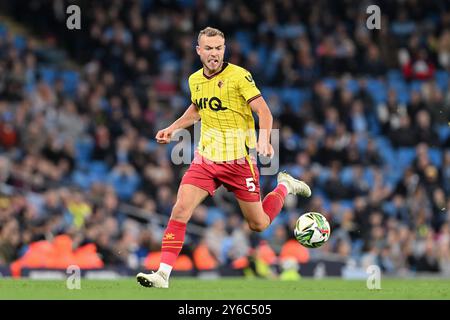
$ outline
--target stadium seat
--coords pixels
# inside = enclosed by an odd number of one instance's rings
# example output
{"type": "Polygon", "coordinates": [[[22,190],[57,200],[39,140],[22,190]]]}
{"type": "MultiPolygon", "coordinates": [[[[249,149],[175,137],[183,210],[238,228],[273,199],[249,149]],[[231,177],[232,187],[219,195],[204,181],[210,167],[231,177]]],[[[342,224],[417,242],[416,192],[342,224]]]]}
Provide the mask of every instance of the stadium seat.
{"type": "Polygon", "coordinates": [[[235,34],[235,39],[237,40],[244,55],[248,55],[252,48],[251,43],[252,45],[251,37],[248,32],[244,31],[237,31],[235,34]]]}
{"type": "Polygon", "coordinates": [[[440,89],[445,92],[448,90],[449,75],[447,71],[441,70],[435,72],[435,79],[440,89]]]}
{"type": "Polygon", "coordinates": [[[367,81],[367,88],[369,93],[376,103],[378,103],[385,102],[387,98],[387,90],[385,85],[382,81],[371,78],[370,77],[367,81]]]}
{"type": "Polygon", "coordinates": [[[403,170],[400,170],[394,167],[392,167],[386,170],[386,174],[384,176],[386,184],[387,184],[391,187],[395,187],[400,180],[403,175],[403,170]]]}
{"type": "Polygon", "coordinates": [[[354,94],[356,94],[359,89],[359,85],[357,80],[353,79],[348,79],[350,80],[346,81],[345,88],[354,94]]]}
{"type": "Polygon", "coordinates": [[[89,171],[91,175],[96,176],[101,176],[101,177],[105,176],[108,172],[108,166],[105,162],[101,161],[91,161],[89,164],[89,171]]]}
{"type": "Polygon", "coordinates": [[[8,29],[4,24],[0,23],[0,38],[4,38],[7,35],[8,29]]]}
{"type": "Polygon", "coordinates": [[[281,98],[279,95],[278,91],[275,88],[271,87],[264,86],[263,88],[262,86],[260,90],[264,98],[267,100],[272,96],[277,96],[281,98]]]}
{"type": "Polygon", "coordinates": [[[159,65],[163,65],[169,62],[171,62],[170,63],[175,61],[176,63],[176,55],[174,52],[167,50],[162,50],[159,56],[159,62],[158,60],[159,65]]]}
{"type": "Polygon", "coordinates": [[[392,69],[387,72],[387,77],[388,81],[397,80],[401,80],[403,79],[403,75],[401,71],[397,69],[392,69]]]}
{"type": "Polygon", "coordinates": [[[368,117],[369,130],[372,135],[376,136],[380,135],[381,131],[381,128],[379,123],[373,111],[369,112],[368,117]]]}
{"type": "Polygon", "coordinates": [[[71,180],[76,186],[77,186],[84,190],[88,190],[90,187],[92,182],[88,172],[86,172],[82,170],[76,170],[72,173],[71,180]]]}
{"type": "Polygon", "coordinates": [[[47,265],[53,268],[62,269],[66,268],[70,265],[74,263],[75,258],[72,251],[73,241],[69,236],[65,235],[61,235],[54,238],[52,244],[53,248],[52,253],[48,256],[46,261],[47,265]]]}
{"type": "Polygon", "coordinates": [[[444,143],[446,140],[450,135],[450,126],[446,124],[438,126],[437,127],[437,132],[439,136],[439,139],[441,143],[444,143]]]}
{"type": "Polygon", "coordinates": [[[277,216],[277,219],[273,220],[273,221],[268,228],[267,228],[259,234],[261,237],[263,239],[267,240],[273,237],[274,232],[277,226],[280,224],[281,220],[281,214],[277,216]]]}
{"type": "Polygon", "coordinates": [[[367,166],[364,170],[363,177],[364,175],[364,180],[366,181],[369,186],[370,189],[373,188],[375,181],[374,173],[372,168],[368,167],[367,166]]]}
{"type": "Polygon", "coordinates": [[[107,183],[111,185],[115,190],[120,200],[124,201],[128,201],[132,196],[136,190],[139,184],[140,180],[139,176],[137,175],[132,176],[120,177],[116,175],[112,172],[110,172],[107,177],[107,183]]]}
{"type": "Polygon", "coordinates": [[[221,245],[221,250],[219,260],[226,261],[226,260],[231,249],[233,245],[233,241],[231,237],[226,237],[222,240],[221,245]]]}
{"type": "Polygon", "coordinates": [[[15,48],[19,50],[20,51],[24,50],[26,46],[26,38],[22,36],[18,35],[17,34],[14,38],[14,44],[15,48]]]}
{"type": "Polygon", "coordinates": [[[104,263],[99,257],[97,253],[97,249],[96,245],[92,243],[88,243],[76,249],[74,253],[76,263],[80,268],[85,269],[95,269],[104,267],[104,263]]]}
{"type": "Polygon", "coordinates": [[[364,248],[364,241],[361,239],[356,239],[352,241],[351,246],[352,247],[351,252],[352,257],[353,257],[358,260],[359,259],[364,248]]]}
{"type": "Polygon", "coordinates": [[[380,155],[384,162],[391,166],[394,166],[396,162],[396,155],[394,150],[390,142],[387,138],[383,137],[379,136],[381,137],[376,137],[375,139],[377,146],[377,150],[380,150],[380,155]]]}
{"type": "Polygon", "coordinates": [[[258,247],[257,248],[257,258],[261,259],[261,260],[270,265],[272,265],[276,263],[278,258],[277,257],[276,253],[274,251],[267,242],[268,241],[261,241],[258,247]]]}
{"type": "Polygon", "coordinates": [[[409,89],[406,83],[403,79],[395,79],[397,80],[393,80],[388,84],[389,88],[395,91],[397,95],[397,101],[400,103],[404,103],[404,104],[408,103],[410,98],[410,94],[409,89]]]}
{"type": "Polygon", "coordinates": [[[11,264],[11,272],[14,277],[20,277],[22,268],[37,268],[60,269],[65,269],[71,265],[78,265],[80,268],[91,269],[101,268],[105,266],[102,261],[98,256],[95,244],[90,244],[80,247],[74,251],[71,237],[64,234],[56,236],[52,241],[43,240],[32,242],[24,255],[20,258],[11,264]]]}
{"type": "Polygon", "coordinates": [[[265,60],[266,61],[268,54],[268,48],[265,46],[262,45],[257,48],[256,49],[258,57],[258,61],[259,61],[261,65],[264,65],[265,60]]]}
{"type": "Polygon", "coordinates": [[[310,255],[309,257],[309,252],[307,248],[302,246],[299,242],[293,239],[290,239],[283,245],[279,255],[279,258],[281,261],[287,259],[291,258],[295,258],[298,263],[306,263],[309,261],[310,255]]]}
{"type": "Polygon", "coordinates": [[[395,215],[395,207],[392,201],[384,201],[382,205],[382,209],[384,213],[391,217],[394,217],[395,215]]]}
{"type": "Polygon", "coordinates": [[[318,185],[323,187],[329,178],[331,173],[330,169],[326,167],[322,167],[318,174],[317,179],[318,185]]]}
{"type": "Polygon", "coordinates": [[[321,198],[322,199],[326,197],[326,195],[323,189],[318,187],[313,187],[312,191],[312,195],[315,197],[321,198]]]}
{"type": "Polygon", "coordinates": [[[249,262],[247,257],[245,256],[238,258],[234,260],[233,259],[232,266],[235,269],[243,269],[248,267],[249,262]]]}
{"type": "MultiPolygon", "coordinates": [[[[299,165],[293,165],[288,167],[290,168],[286,171],[294,177],[297,178],[301,177],[304,172],[305,172],[304,168],[303,168],[299,165]]],[[[299,140],[301,139],[299,138],[298,138],[299,140]]],[[[293,135],[296,136],[298,135],[293,135]]]]}
{"type": "Polygon", "coordinates": [[[423,84],[425,82],[420,80],[419,80],[415,80],[411,82],[409,86],[411,92],[412,91],[416,91],[420,92],[423,84]]]}
{"type": "Polygon", "coordinates": [[[429,152],[428,153],[430,161],[436,166],[439,167],[443,166],[442,165],[442,152],[440,149],[436,148],[429,148],[429,152]]]}
{"type": "Polygon", "coordinates": [[[62,77],[64,84],[64,92],[70,95],[75,95],[79,80],[79,75],[77,72],[69,70],[65,70],[67,71],[62,71],[60,75],[62,77]]]}
{"type": "Polygon", "coordinates": [[[397,166],[403,170],[407,167],[412,163],[416,156],[416,153],[414,148],[406,147],[400,147],[397,152],[397,166]]]}
{"type": "Polygon", "coordinates": [[[337,86],[337,80],[335,78],[327,77],[329,78],[324,78],[322,81],[325,85],[326,86],[330,89],[333,90],[335,90],[337,86]]]}
{"type": "Polygon", "coordinates": [[[353,177],[353,171],[351,166],[343,167],[340,173],[340,178],[341,182],[345,185],[349,185],[352,183],[353,177]]]}
{"type": "Polygon", "coordinates": [[[54,83],[56,79],[57,73],[53,68],[47,67],[44,67],[40,68],[39,72],[41,76],[43,81],[50,85],[54,84],[54,83]]]}
{"type": "Polygon", "coordinates": [[[28,80],[25,86],[25,91],[27,94],[31,94],[35,89],[36,88],[36,84],[33,80],[33,82],[29,81],[28,80]]]}
{"type": "Polygon", "coordinates": [[[378,150],[385,150],[385,148],[392,148],[392,145],[389,139],[383,136],[378,136],[374,138],[376,144],[378,148],[378,150]]]}
{"type": "Polygon", "coordinates": [[[13,277],[20,277],[21,273],[21,269],[26,267],[31,268],[42,268],[46,266],[47,257],[52,250],[52,244],[45,240],[39,240],[41,241],[36,241],[29,244],[28,249],[22,257],[12,263],[10,267],[13,277]]]}
{"type": "Polygon", "coordinates": [[[161,252],[159,251],[153,251],[155,252],[150,252],[144,260],[143,265],[147,270],[158,270],[161,257],[161,252]]]}
{"type": "Polygon", "coordinates": [[[309,100],[311,96],[309,91],[308,90],[304,90],[291,88],[286,88],[281,91],[281,98],[283,102],[284,103],[291,106],[295,112],[298,112],[306,100],[309,100]]]}
{"type": "Polygon", "coordinates": [[[82,141],[81,139],[75,142],[75,159],[79,162],[85,163],[89,161],[91,156],[94,145],[92,141],[87,139],[83,139],[82,141]]]}
{"type": "Polygon", "coordinates": [[[332,202],[329,197],[325,195],[325,196],[322,197],[322,207],[324,211],[324,212],[328,212],[330,211],[332,202]]]}
{"type": "Polygon", "coordinates": [[[203,270],[201,271],[209,270],[213,270],[217,268],[218,266],[218,262],[214,256],[211,253],[207,246],[203,243],[201,243],[194,249],[193,254],[193,259],[194,265],[197,270],[203,270]]]}
{"type": "Polygon", "coordinates": [[[194,265],[190,257],[184,254],[180,254],[182,255],[179,255],[173,267],[173,270],[178,271],[192,271],[194,266],[194,265]]]}
{"type": "Polygon", "coordinates": [[[102,161],[92,161],[88,163],[88,178],[90,183],[106,181],[108,178],[109,170],[107,164],[102,161]]]}
{"type": "Polygon", "coordinates": [[[348,209],[353,208],[354,204],[353,205],[353,200],[340,200],[339,202],[340,206],[344,209],[348,209]]]}
{"type": "Polygon", "coordinates": [[[367,137],[362,137],[357,140],[358,151],[359,150],[361,152],[365,152],[367,145],[367,137]]]}

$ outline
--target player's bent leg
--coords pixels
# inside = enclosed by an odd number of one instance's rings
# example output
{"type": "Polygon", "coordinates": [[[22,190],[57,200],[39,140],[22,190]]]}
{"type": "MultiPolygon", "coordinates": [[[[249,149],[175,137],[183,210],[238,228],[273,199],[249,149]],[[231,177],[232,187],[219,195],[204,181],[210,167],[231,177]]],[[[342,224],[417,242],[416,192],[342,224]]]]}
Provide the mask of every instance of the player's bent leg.
{"type": "Polygon", "coordinates": [[[178,191],[176,204],[172,210],[171,216],[163,236],[161,250],[161,257],[160,266],[157,272],[151,274],[139,273],[136,280],[142,285],[146,287],[165,288],[169,288],[169,277],[176,260],[182,249],[184,241],[187,223],[191,217],[194,210],[209,194],[207,191],[193,185],[187,184],[182,184],[178,191]]]}
{"type": "Polygon", "coordinates": [[[262,202],[263,211],[269,216],[271,223],[275,218],[281,211],[284,204],[284,201],[288,193],[289,194],[300,195],[306,197],[311,197],[311,192],[310,187],[304,182],[300,180],[295,179],[290,175],[285,172],[280,172],[277,177],[278,184],[276,188],[265,197],[262,202]]]}
{"type": "Polygon", "coordinates": [[[277,180],[278,184],[282,184],[285,185],[289,194],[300,195],[304,197],[310,197],[312,193],[310,188],[304,181],[298,180],[294,178],[289,174],[283,171],[283,172],[278,173],[277,180]]]}
{"type": "Polygon", "coordinates": [[[262,204],[260,201],[254,202],[245,201],[241,199],[237,198],[240,207],[245,219],[248,223],[251,230],[258,232],[262,232],[270,225],[271,221],[268,215],[264,212],[262,204]]]}
{"type": "MultiPolygon", "coordinates": [[[[271,192],[266,195],[262,202],[257,201],[255,202],[243,200],[246,194],[244,190],[236,190],[235,193],[242,211],[250,227],[254,231],[261,232],[267,228],[281,211],[287,194],[292,194],[301,195],[307,197],[311,196],[311,191],[309,187],[305,182],[296,179],[284,172],[280,172],[277,177],[278,183],[277,187],[271,192]]],[[[250,195],[246,197],[250,200],[250,195]]]]}

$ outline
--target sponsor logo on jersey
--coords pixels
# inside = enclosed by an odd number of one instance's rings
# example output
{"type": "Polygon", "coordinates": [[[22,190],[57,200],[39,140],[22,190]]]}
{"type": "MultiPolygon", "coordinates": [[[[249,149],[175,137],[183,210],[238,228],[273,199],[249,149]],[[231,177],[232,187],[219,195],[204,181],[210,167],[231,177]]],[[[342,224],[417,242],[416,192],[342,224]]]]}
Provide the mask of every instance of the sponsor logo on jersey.
{"type": "Polygon", "coordinates": [[[222,105],[222,101],[218,98],[217,97],[213,97],[209,98],[205,97],[206,98],[195,99],[195,104],[200,110],[204,109],[208,107],[213,111],[217,111],[226,110],[227,108],[222,105]]]}

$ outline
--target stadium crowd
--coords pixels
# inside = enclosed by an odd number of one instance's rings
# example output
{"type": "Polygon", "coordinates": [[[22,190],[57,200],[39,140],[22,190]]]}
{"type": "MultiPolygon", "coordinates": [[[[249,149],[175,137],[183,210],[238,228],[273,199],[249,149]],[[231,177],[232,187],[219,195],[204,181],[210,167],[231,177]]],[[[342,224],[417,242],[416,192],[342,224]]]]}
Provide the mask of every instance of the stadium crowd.
{"type": "MultiPolygon", "coordinates": [[[[157,218],[170,216],[179,182],[187,165],[174,165],[170,158],[170,147],[157,145],[153,139],[158,130],[167,126],[182,113],[189,103],[187,77],[201,66],[195,50],[197,31],[208,25],[224,30],[227,46],[226,60],[250,70],[274,116],[274,128],[280,130],[279,153],[281,167],[313,186],[313,196],[310,200],[287,198],[284,211],[269,229],[261,234],[250,232],[235,203],[223,190],[195,211],[191,224],[203,228],[204,232],[190,232],[183,252],[189,256],[202,244],[220,265],[230,265],[264,243],[278,256],[292,235],[293,225],[298,216],[307,211],[321,212],[329,219],[332,229],[330,242],[319,249],[310,250],[311,257],[334,255],[363,267],[378,263],[384,272],[392,274],[423,271],[450,274],[450,84],[450,4],[446,1],[362,1],[355,5],[350,1],[248,1],[166,1],[149,0],[79,1],[82,12],[82,30],[66,30],[65,1],[16,1],[2,5],[2,10],[36,32],[21,41],[4,26],[0,31],[0,220],[0,264],[9,264],[21,257],[32,242],[64,234],[70,235],[76,246],[94,242],[105,265],[141,268],[150,252],[158,251],[163,229],[157,218]],[[81,67],[74,76],[46,57],[42,42],[49,46],[65,49],[81,67]],[[365,8],[374,2],[381,6],[381,30],[367,30],[365,8]]],[[[261,176],[261,186],[264,195],[276,184],[276,176],[261,176]]]]}

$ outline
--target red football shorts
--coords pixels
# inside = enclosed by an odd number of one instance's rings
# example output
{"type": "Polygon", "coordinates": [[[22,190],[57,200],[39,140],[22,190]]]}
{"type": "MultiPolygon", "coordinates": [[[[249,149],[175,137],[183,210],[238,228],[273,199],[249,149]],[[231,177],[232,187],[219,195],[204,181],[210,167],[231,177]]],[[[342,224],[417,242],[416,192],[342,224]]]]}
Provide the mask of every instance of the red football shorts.
{"type": "Polygon", "coordinates": [[[196,186],[207,191],[212,197],[216,189],[223,185],[228,191],[233,192],[238,199],[250,202],[256,202],[260,201],[260,196],[259,173],[255,160],[249,156],[244,158],[226,162],[213,162],[196,153],[194,159],[189,168],[184,175],[180,184],[188,184],[196,186]]]}

